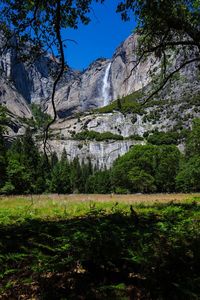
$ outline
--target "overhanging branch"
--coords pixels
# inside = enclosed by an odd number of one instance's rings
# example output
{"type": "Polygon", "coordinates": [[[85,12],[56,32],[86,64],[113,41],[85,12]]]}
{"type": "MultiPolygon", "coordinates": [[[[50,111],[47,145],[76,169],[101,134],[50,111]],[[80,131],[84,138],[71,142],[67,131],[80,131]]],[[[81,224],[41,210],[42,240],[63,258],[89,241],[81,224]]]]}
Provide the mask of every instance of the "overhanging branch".
{"type": "MultiPolygon", "coordinates": [[[[147,55],[155,52],[159,50],[163,53],[165,53],[165,49],[166,51],[169,46],[169,48],[175,46],[189,46],[198,47],[198,44],[191,40],[183,40],[167,42],[164,42],[165,38],[162,42],[157,45],[153,46],[155,47],[150,47],[146,49],[143,50],[142,53],[137,60],[131,62],[135,62],[135,64],[131,70],[130,74],[126,78],[123,82],[123,84],[132,76],[134,71],[142,61],[145,57],[147,55]]],[[[164,59],[166,63],[166,56],[164,55],[165,56],[164,59]]]]}
{"type": "Polygon", "coordinates": [[[187,65],[197,61],[200,61],[200,57],[195,57],[197,58],[194,58],[185,62],[179,66],[179,67],[172,72],[164,79],[162,83],[154,92],[150,94],[147,99],[144,100],[146,101],[143,101],[142,105],[146,104],[149,100],[163,89],[163,88],[172,77],[183,68],[187,65]]]}
{"type": "Polygon", "coordinates": [[[53,109],[54,116],[52,120],[48,123],[44,132],[43,147],[44,153],[47,160],[48,160],[48,157],[46,149],[47,142],[48,138],[48,134],[50,126],[54,123],[57,117],[57,114],[55,104],[55,97],[56,89],[57,85],[61,78],[65,70],[65,60],[64,53],[63,44],[61,36],[60,28],[61,16],[61,11],[60,0],[57,2],[56,12],[55,27],[56,36],[58,41],[60,56],[61,59],[60,70],[56,79],[54,82],[53,87],[51,98],[51,102],[53,109]]]}

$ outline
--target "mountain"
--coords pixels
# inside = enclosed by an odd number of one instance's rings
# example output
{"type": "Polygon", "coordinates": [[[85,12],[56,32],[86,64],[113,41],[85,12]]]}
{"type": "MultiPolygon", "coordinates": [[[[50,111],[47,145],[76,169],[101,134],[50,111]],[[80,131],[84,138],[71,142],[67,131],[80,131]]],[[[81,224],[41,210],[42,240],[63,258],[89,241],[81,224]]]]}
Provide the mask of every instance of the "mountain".
{"type": "MultiPolygon", "coordinates": [[[[137,143],[145,143],[145,137],[153,131],[180,131],[191,126],[192,118],[200,116],[200,97],[199,70],[197,64],[191,64],[181,70],[174,80],[168,83],[160,93],[145,105],[141,106],[139,104],[155,85],[151,72],[156,75],[161,67],[161,61],[150,55],[135,68],[134,67],[138,57],[136,51],[138,40],[138,35],[131,35],[117,48],[111,59],[100,58],[95,61],[83,72],[77,72],[68,67],[58,87],[55,100],[58,116],[57,122],[52,126],[49,144],[60,155],[65,147],[70,160],[77,156],[82,160],[86,160],[89,156],[94,164],[110,167],[116,158],[128,151],[130,147],[137,143]],[[94,136],[90,137],[90,131],[94,136]]],[[[52,109],[50,101],[54,74],[58,67],[57,61],[49,55],[45,55],[36,60],[33,64],[18,62],[18,54],[15,48],[5,52],[0,59],[0,63],[2,76],[0,84],[0,102],[6,105],[19,127],[23,124],[22,119],[33,117],[29,104],[35,103],[41,106],[43,110],[52,115],[52,109]]],[[[183,58],[183,54],[173,54],[170,58],[171,68],[178,66],[183,58]]]]}

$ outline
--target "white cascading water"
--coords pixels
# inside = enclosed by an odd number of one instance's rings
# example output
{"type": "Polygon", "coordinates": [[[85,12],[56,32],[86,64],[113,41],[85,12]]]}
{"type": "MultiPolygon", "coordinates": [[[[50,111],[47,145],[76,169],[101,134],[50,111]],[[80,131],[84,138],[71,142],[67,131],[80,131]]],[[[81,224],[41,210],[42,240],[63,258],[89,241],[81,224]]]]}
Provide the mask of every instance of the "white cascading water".
{"type": "Polygon", "coordinates": [[[105,106],[109,104],[109,97],[110,87],[110,83],[108,79],[109,79],[109,73],[111,65],[111,63],[109,63],[105,71],[105,74],[103,80],[102,92],[104,103],[103,101],[103,106],[105,106]]]}

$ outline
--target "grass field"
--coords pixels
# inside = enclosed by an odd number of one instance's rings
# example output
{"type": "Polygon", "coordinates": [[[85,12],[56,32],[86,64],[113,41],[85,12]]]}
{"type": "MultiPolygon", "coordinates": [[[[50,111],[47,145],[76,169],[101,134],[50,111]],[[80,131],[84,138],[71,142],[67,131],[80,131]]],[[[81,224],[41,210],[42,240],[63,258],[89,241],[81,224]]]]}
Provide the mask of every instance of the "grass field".
{"type": "Polygon", "coordinates": [[[167,299],[200,299],[200,194],[164,194],[146,195],[139,194],[135,195],[52,195],[0,197],[0,299],[39,299],[63,299],[125,299],[167,299]]]}
{"type": "Polygon", "coordinates": [[[125,195],[109,194],[105,195],[99,194],[80,194],[60,195],[56,194],[42,195],[37,195],[5,196],[0,197],[0,223],[5,222],[7,217],[9,222],[13,222],[16,218],[33,217],[49,218],[58,217],[60,218],[65,217],[71,217],[83,215],[90,211],[92,207],[96,206],[96,209],[104,209],[111,212],[117,202],[117,208],[128,210],[131,204],[137,207],[141,206],[149,206],[173,202],[176,203],[189,203],[195,200],[198,202],[200,198],[200,194],[195,194],[139,194],[125,195]]]}
{"type": "Polygon", "coordinates": [[[75,194],[65,195],[52,194],[48,195],[32,195],[10,196],[6,197],[4,196],[0,197],[0,224],[11,224],[22,221],[27,218],[33,218],[54,219],[78,217],[83,216],[95,208],[97,210],[104,210],[108,213],[112,213],[115,207],[119,210],[126,211],[130,211],[130,205],[134,205],[138,211],[141,205],[142,207],[173,202],[176,203],[189,203],[195,200],[198,202],[200,198],[200,194],[144,194],[122,195],[110,194],[106,195],[94,194],[75,194]]]}

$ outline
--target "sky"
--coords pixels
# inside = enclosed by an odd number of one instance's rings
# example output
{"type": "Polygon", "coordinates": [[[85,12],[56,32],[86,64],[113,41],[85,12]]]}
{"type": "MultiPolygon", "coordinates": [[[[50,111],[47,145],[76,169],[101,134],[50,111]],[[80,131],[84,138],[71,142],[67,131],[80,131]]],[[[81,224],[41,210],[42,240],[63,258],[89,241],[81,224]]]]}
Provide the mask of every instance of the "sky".
{"type": "Polygon", "coordinates": [[[79,28],[75,30],[68,29],[63,32],[63,39],[71,39],[76,42],[67,41],[67,48],[65,48],[65,59],[69,66],[77,70],[82,70],[88,67],[89,64],[96,59],[101,57],[106,58],[111,58],[116,48],[131,34],[135,27],[135,21],[133,20],[126,22],[122,22],[120,14],[115,13],[116,7],[116,0],[106,0],[104,4],[100,4],[96,3],[92,5],[91,21],[89,25],[79,25],[79,28]]]}

